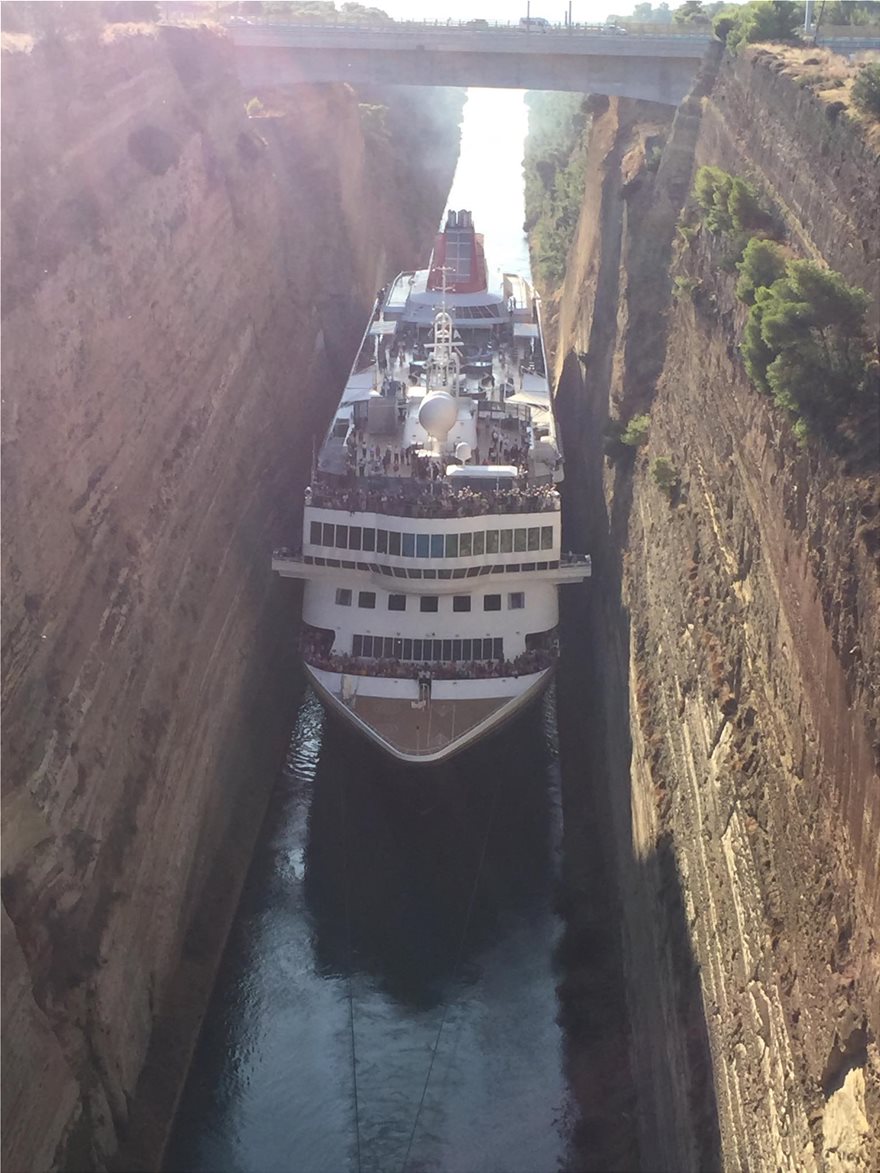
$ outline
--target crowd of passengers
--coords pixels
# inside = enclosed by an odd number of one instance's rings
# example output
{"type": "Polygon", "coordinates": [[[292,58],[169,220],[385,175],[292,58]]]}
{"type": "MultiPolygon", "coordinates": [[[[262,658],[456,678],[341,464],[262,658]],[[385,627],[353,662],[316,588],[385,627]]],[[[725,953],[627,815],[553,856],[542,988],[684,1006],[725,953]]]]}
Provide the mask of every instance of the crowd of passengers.
{"type": "Polygon", "coordinates": [[[444,482],[435,492],[428,491],[418,494],[361,488],[317,486],[306,489],[306,504],[317,507],[345,510],[352,512],[370,512],[417,518],[458,518],[500,513],[530,513],[559,511],[561,499],[552,485],[518,485],[508,490],[475,490],[470,488],[452,489],[444,482]]]}
{"type": "Polygon", "coordinates": [[[551,667],[556,658],[554,652],[544,649],[524,652],[513,660],[495,660],[460,662],[425,662],[419,663],[383,658],[378,659],[358,658],[345,654],[322,652],[315,643],[304,641],[302,649],[303,659],[313,667],[332,672],[375,677],[387,677],[419,679],[427,674],[433,679],[478,679],[527,675],[551,667]]]}

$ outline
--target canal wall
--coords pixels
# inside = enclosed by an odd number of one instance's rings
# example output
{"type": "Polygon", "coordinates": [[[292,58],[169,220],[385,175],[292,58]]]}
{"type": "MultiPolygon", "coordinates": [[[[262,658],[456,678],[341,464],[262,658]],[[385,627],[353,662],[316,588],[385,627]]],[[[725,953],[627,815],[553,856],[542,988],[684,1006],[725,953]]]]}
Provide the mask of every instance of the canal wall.
{"type": "Polygon", "coordinates": [[[423,259],[441,215],[457,155],[462,95],[378,92],[360,99],[348,86],[303,87],[287,98],[264,92],[247,117],[229,44],[218,28],[100,25],[90,14],[79,27],[6,37],[3,60],[3,912],[3,1162],[10,1169],[155,1167],[270,789],[280,768],[300,685],[293,649],[297,590],[269,574],[271,548],[295,541],[314,436],[324,430],[377,289],[391,273],[423,259]]]}
{"type": "Polygon", "coordinates": [[[878,683],[880,668],[876,449],[869,444],[840,459],[815,442],[798,445],[787,419],[749,384],[737,348],[744,315],[710,240],[676,233],[697,165],[708,163],[756,180],[781,208],[792,243],[870,290],[877,290],[877,155],[863,124],[839,119],[840,109],[796,77],[784,58],[762,48],[709,68],[671,121],[660,109],[626,101],[594,102],[584,203],[562,290],[547,291],[555,340],[559,408],[568,457],[565,496],[566,543],[594,554],[589,598],[576,617],[584,654],[597,662],[586,721],[602,768],[583,769],[582,786],[612,828],[629,1021],[628,1040],[641,1168],[867,1169],[878,1166],[880,971],[878,964],[878,683]],[[605,456],[607,424],[650,413],[648,444],[635,452],[605,456]],[[678,490],[663,492],[649,470],[660,455],[673,462],[678,490]],[[698,296],[671,296],[679,273],[698,296]]]}

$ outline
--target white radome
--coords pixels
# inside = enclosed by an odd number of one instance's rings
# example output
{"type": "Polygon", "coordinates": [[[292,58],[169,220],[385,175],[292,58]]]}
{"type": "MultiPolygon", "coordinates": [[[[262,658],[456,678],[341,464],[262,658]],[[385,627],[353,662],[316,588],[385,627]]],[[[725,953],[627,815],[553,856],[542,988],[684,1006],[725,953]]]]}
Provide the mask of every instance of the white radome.
{"type": "Polygon", "coordinates": [[[470,460],[472,454],[471,445],[465,441],[460,441],[455,448],[455,455],[457,460],[464,464],[470,460]]]}
{"type": "Polygon", "coordinates": [[[458,413],[456,401],[451,395],[444,391],[438,391],[430,394],[425,398],[419,410],[419,423],[429,435],[438,440],[444,440],[456,421],[458,413]]]}

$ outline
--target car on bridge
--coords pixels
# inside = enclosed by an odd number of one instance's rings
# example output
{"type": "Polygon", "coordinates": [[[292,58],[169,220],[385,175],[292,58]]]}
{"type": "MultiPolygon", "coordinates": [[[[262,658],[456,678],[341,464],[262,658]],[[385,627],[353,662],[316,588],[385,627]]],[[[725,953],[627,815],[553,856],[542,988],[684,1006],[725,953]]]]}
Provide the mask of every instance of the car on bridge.
{"type": "Polygon", "coordinates": [[[529,31],[533,29],[545,32],[551,28],[550,22],[546,18],[540,17],[522,17],[519,21],[519,29],[523,31],[529,31]]]}

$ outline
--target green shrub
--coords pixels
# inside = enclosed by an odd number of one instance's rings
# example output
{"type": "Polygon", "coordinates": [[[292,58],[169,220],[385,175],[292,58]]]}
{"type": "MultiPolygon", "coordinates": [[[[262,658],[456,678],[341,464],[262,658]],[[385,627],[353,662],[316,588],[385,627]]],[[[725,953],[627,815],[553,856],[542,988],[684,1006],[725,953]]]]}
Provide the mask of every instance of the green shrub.
{"type": "MultiPolygon", "coordinates": [[[[723,13],[716,22],[717,27],[724,19],[725,34],[722,38],[731,52],[736,52],[742,44],[769,41],[786,41],[792,39],[803,16],[803,6],[788,0],[752,0],[752,2],[723,13]]],[[[716,35],[721,35],[716,26],[716,35]]]]}
{"type": "Polygon", "coordinates": [[[249,117],[254,117],[264,113],[264,106],[261,100],[255,96],[248,101],[245,106],[246,112],[249,117]]]}
{"type": "Polygon", "coordinates": [[[680,479],[679,472],[668,457],[660,456],[653,461],[651,468],[651,474],[655,482],[662,492],[671,498],[678,487],[680,479]]]}
{"type": "Polygon", "coordinates": [[[852,99],[853,103],[859,111],[880,120],[880,63],[864,65],[854,82],[852,90],[852,99]]]}
{"type": "Polygon", "coordinates": [[[786,262],[782,249],[775,242],[759,238],[751,238],[746,246],[741,259],[736,266],[740,275],[736,287],[736,296],[750,306],[754,303],[756,290],[761,287],[768,287],[784,275],[786,262]]]}
{"type": "Polygon", "coordinates": [[[631,417],[620,436],[620,442],[628,447],[635,448],[640,447],[647,443],[650,427],[650,417],[647,413],[631,417]]]}
{"type": "Polygon", "coordinates": [[[867,385],[871,368],[865,322],[870,299],[864,291],[847,285],[842,276],[813,262],[800,260],[787,262],[784,274],[768,285],[754,286],[752,305],[740,347],[749,376],[757,387],[772,394],[775,403],[806,423],[804,427],[819,427],[829,436],[867,385]]]}
{"type": "Polygon", "coordinates": [[[676,300],[687,299],[693,300],[695,292],[702,284],[700,280],[695,278],[679,275],[674,278],[673,282],[672,295],[676,300]]]}

